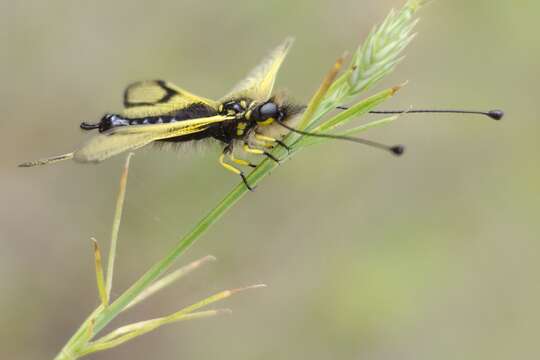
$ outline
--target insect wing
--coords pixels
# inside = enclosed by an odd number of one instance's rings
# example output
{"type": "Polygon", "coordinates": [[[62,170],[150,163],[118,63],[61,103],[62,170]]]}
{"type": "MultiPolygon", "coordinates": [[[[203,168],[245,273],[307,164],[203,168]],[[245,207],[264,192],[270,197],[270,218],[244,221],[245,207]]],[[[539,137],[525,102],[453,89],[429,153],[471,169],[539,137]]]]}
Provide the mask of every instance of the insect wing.
{"type": "Polygon", "coordinates": [[[151,80],[134,83],[128,86],[124,92],[124,105],[125,109],[121,115],[128,118],[142,118],[146,117],[168,115],[188,108],[196,105],[200,107],[204,107],[214,111],[218,106],[215,101],[192,94],[185,90],[180,88],[173,84],[162,80],[151,80]]]}
{"type": "Polygon", "coordinates": [[[199,132],[207,129],[210,125],[232,119],[233,118],[222,116],[214,116],[212,117],[181,121],[173,123],[149,125],[138,125],[121,127],[115,128],[97,135],[91,139],[78,150],[74,154],[75,161],[82,162],[99,162],[126,151],[138,149],[154,141],[164,139],[182,136],[199,132]]]}
{"type": "Polygon", "coordinates": [[[287,38],[282,44],[277,47],[256,67],[252,70],[246,78],[235,86],[220,102],[224,103],[231,100],[246,98],[262,102],[266,101],[270,98],[278,71],[290,48],[293,42],[293,38],[287,38]]]}

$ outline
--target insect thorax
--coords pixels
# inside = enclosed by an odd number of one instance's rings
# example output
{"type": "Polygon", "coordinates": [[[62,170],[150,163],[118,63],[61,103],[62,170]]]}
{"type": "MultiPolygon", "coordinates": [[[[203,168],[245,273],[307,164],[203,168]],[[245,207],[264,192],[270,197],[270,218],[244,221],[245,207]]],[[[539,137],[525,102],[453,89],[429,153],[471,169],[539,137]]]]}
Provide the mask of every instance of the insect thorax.
{"type": "Polygon", "coordinates": [[[234,100],[228,101],[220,105],[218,109],[218,114],[226,116],[233,116],[235,118],[214,126],[213,132],[212,136],[221,141],[228,143],[236,139],[241,139],[246,137],[248,133],[256,124],[250,117],[251,109],[254,104],[253,100],[249,99],[238,99],[234,100]]]}
{"type": "Polygon", "coordinates": [[[289,132],[278,123],[287,122],[303,111],[304,107],[291,104],[285,102],[285,98],[280,96],[275,96],[264,102],[256,102],[250,99],[241,99],[228,101],[219,106],[218,110],[219,114],[226,116],[236,116],[233,120],[227,121],[221,124],[222,136],[216,138],[228,143],[235,139],[247,139],[252,130],[261,135],[274,135],[278,138],[289,132]]]}

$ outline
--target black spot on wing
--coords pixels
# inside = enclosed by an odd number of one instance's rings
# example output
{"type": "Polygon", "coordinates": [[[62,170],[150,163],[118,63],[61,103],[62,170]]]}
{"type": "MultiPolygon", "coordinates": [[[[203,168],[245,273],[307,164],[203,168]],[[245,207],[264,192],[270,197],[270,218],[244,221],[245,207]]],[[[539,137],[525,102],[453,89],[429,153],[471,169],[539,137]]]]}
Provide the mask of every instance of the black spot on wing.
{"type": "Polygon", "coordinates": [[[165,103],[169,101],[173,96],[177,95],[181,95],[181,93],[175,90],[170,88],[167,86],[165,81],[161,80],[156,80],[157,84],[161,86],[160,87],[166,91],[166,94],[157,102],[160,103],[165,103]]]}
{"type": "Polygon", "coordinates": [[[181,95],[181,93],[167,86],[166,82],[163,80],[154,80],[155,84],[165,91],[165,95],[160,99],[154,102],[135,102],[129,101],[129,95],[131,87],[136,85],[139,83],[135,83],[129,86],[124,93],[123,101],[124,107],[129,108],[129,107],[144,106],[149,106],[161,103],[165,103],[169,101],[173,96],[177,95],[181,95]]]}

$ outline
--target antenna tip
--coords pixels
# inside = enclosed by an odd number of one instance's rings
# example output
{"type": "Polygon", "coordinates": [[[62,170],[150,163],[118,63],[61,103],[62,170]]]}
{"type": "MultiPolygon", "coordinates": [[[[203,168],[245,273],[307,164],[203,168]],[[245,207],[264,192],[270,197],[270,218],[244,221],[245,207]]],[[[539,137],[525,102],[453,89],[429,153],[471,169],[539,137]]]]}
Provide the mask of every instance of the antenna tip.
{"type": "Polygon", "coordinates": [[[403,155],[405,151],[405,147],[402,145],[397,145],[390,148],[391,151],[394,155],[399,156],[403,155]]]}
{"type": "Polygon", "coordinates": [[[489,117],[495,120],[500,120],[505,116],[504,111],[500,110],[492,110],[487,113],[487,114],[489,117]]]}

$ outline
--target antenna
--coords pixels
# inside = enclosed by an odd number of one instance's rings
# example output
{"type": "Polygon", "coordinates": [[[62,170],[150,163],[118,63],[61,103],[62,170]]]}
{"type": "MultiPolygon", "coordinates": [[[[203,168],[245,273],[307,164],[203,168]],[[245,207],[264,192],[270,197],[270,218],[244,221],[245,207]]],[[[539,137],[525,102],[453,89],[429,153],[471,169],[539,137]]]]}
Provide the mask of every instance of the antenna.
{"type": "Polygon", "coordinates": [[[359,138],[340,135],[326,134],[313,133],[300,130],[292,127],[284,123],[280,120],[276,119],[277,123],[287,129],[291,131],[302,135],[314,137],[325,138],[348,141],[358,143],[390,152],[395,155],[399,156],[403,154],[405,150],[405,146],[401,145],[390,146],[369,140],[359,138]]]}
{"type": "MultiPolygon", "coordinates": [[[[397,114],[420,113],[438,113],[461,114],[468,114],[481,115],[486,116],[494,120],[501,120],[504,116],[504,111],[496,109],[485,112],[481,111],[454,110],[401,110],[379,111],[370,111],[369,114],[397,114]]],[[[342,106],[338,106],[337,109],[344,110],[350,109],[348,107],[342,106]]]]}

